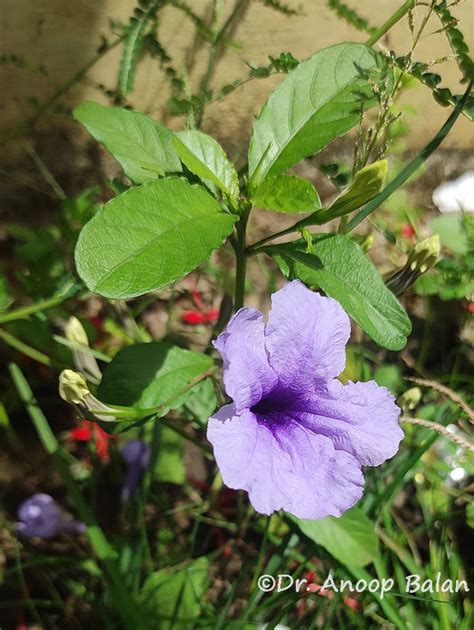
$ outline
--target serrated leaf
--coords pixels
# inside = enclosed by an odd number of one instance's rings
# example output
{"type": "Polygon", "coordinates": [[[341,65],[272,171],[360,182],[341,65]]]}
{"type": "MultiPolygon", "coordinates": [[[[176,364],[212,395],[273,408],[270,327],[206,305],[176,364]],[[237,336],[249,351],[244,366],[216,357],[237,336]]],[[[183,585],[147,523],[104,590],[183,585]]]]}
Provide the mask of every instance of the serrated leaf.
{"type": "Polygon", "coordinates": [[[331,516],[318,520],[305,520],[291,517],[303,534],[315,543],[325,548],[332,556],[345,565],[360,567],[367,565],[378,557],[379,551],[378,540],[374,530],[374,524],[360,509],[355,507],[347,511],[339,518],[331,516]]]}
{"type": "Polygon", "coordinates": [[[317,192],[312,184],[308,181],[302,178],[291,175],[282,175],[274,177],[267,177],[257,188],[251,195],[252,204],[257,207],[264,208],[278,212],[289,213],[309,212],[318,210],[320,207],[320,200],[317,192]]]}
{"type": "Polygon", "coordinates": [[[182,161],[190,171],[205,181],[210,181],[234,201],[238,199],[239,191],[238,176],[234,167],[219,144],[211,137],[197,130],[190,130],[176,133],[174,137],[174,146],[182,161]]]}
{"type": "Polygon", "coordinates": [[[376,100],[367,78],[368,74],[380,74],[381,59],[372,49],[362,44],[343,43],[322,50],[300,64],[282,82],[272,94],[255,121],[249,151],[249,170],[254,188],[266,177],[281,174],[308,156],[316,153],[333,140],[347,132],[360,121],[360,111],[375,104],[376,100]]]}
{"type": "Polygon", "coordinates": [[[122,349],[107,366],[98,389],[98,397],[103,403],[142,409],[149,409],[163,405],[162,415],[183,405],[191,393],[191,389],[183,391],[195,378],[203,374],[212,367],[213,361],[208,355],[180,348],[166,342],[151,342],[137,344],[122,349]]]}
{"type": "Polygon", "coordinates": [[[208,257],[212,251],[220,246],[231,231],[236,217],[223,211],[217,202],[202,187],[189,184],[185,179],[167,178],[130,189],[108,202],[82,230],[77,243],[75,255],[77,271],[89,289],[109,298],[128,298],[137,296],[162,287],[187,274],[208,257]]]}
{"type": "Polygon", "coordinates": [[[146,610],[154,614],[154,625],[158,624],[159,630],[170,630],[174,628],[182,630],[192,630],[200,613],[204,597],[207,590],[209,571],[209,561],[203,556],[190,563],[184,568],[176,570],[164,569],[151,573],[146,579],[141,592],[141,599],[146,610]]]}
{"type": "Polygon", "coordinates": [[[178,155],[173,145],[171,131],[161,125],[144,114],[116,107],[106,107],[94,102],[86,101],[76,107],[73,113],[75,119],[85,126],[94,138],[103,144],[106,148],[120,164],[128,177],[135,183],[142,183],[156,179],[166,173],[173,173],[182,171],[178,155]]]}
{"type": "Polygon", "coordinates": [[[276,261],[285,276],[298,278],[311,288],[320,288],[329,296],[337,300],[353,320],[379,345],[390,350],[400,350],[406,345],[407,337],[411,330],[411,323],[405,311],[394,295],[385,285],[379,273],[357,244],[347,237],[336,234],[320,234],[313,236],[314,254],[306,254],[306,243],[301,241],[264,248],[276,261]]]}
{"type": "Polygon", "coordinates": [[[364,204],[377,195],[384,183],[388,169],[388,164],[387,160],[380,160],[369,165],[358,171],[352,183],[334,202],[327,210],[328,220],[345,215],[359,208],[364,204]]]}
{"type": "Polygon", "coordinates": [[[127,36],[126,36],[119,69],[119,87],[122,94],[126,96],[133,90],[137,65],[143,41],[143,34],[147,21],[146,19],[135,19],[128,28],[127,36]]]}

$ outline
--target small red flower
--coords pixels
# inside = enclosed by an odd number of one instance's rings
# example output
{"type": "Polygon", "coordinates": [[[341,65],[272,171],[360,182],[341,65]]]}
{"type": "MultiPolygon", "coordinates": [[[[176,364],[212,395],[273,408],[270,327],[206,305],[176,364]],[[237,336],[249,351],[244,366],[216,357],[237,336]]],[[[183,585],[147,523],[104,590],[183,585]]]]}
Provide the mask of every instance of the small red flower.
{"type": "Polygon", "coordinates": [[[204,314],[198,311],[192,310],[194,311],[186,311],[182,313],[181,317],[182,321],[188,324],[192,325],[196,325],[205,323],[205,318],[204,314]]]}
{"type": "Polygon", "coordinates": [[[344,602],[347,606],[353,610],[357,611],[360,607],[360,605],[359,601],[351,597],[344,597],[344,602]]]}
{"type": "Polygon", "coordinates": [[[465,309],[470,313],[474,313],[474,302],[470,301],[465,304],[465,309]]]}
{"type": "Polygon", "coordinates": [[[78,427],[76,427],[70,431],[69,436],[70,439],[75,442],[86,442],[93,440],[97,455],[101,461],[105,463],[109,460],[109,445],[110,441],[118,440],[117,436],[109,434],[105,431],[96,423],[83,419],[78,427]]]}
{"type": "Polygon", "coordinates": [[[402,237],[410,239],[414,237],[415,235],[415,231],[412,225],[410,224],[404,224],[401,229],[401,233],[402,237]]]}
{"type": "Polygon", "coordinates": [[[216,322],[219,316],[219,310],[215,308],[206,309],[200,292],[196,289],[191,291],[191,296],[197,310],[192,310],[184,311],[181,315],[181,320],[185,323],[192,325],[205,324],[212,324],[216,322]]]}

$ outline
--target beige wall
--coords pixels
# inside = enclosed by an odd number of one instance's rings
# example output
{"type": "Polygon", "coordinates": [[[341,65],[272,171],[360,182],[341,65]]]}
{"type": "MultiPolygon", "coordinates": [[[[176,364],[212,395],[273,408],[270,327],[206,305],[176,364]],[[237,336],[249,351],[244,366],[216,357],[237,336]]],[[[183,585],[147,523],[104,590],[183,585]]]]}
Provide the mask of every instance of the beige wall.
{"type": "MultiPolygon", "coordinates": [[[[48,76],[44,77],[30,70],[1,66],[1,132],[18,124],[32,112],[26,101],[31,95],[43,101],[65,82],[93,56],[103,33],[107,34],[109,18],[126,21],[135,3],[130,0],[2,0],[2,52],[20,54],[32,65],[42,63],[48,70],[48,76]]],[[[248,71],[246,62],[259,65],[267,63],[267,55],[277,56],[281,51],[290,51],[298,58],[305,58],[320,48],[344,40],[363,41],[365,36],[334,16],[326,7],[324,0],[284,0],[291,6],[302,8],[303,15],[290,18],[268,8],[259,0],[244,1],[240,18],[232,35],[237,47],[227,51],[219,61],[213,83],[214,88],[245,76],[248,71]]],[[[245,147],[253,114],[258,110],[279,78],[252,81],[221,102],[209,105],[203,127],[214,132],[235,154],[245,147]]],[[[162,12],[160,39],[175,59],[176,67],[188,67],[191,84],[197,85],[207,64],[207,47],[194,39],[195,30],[189,19],[176,9],[168,8],[162,12]]],[[[170,120],[166,115],[167,85],[157,63],[147,58],[141,65],[131,103],[175,127],[180,127],[179,119],[170,120]]],[[[418,109],[411,139],[412,145],[420,145],[430,138],[447,116],[448,111],[435,104],[427,88],[420,86],[407,97],[418,109]]],[[[93,86],[99,82],[111,88],[115,87],[120,49],[107,54],[89,73],[88,80],[73,88],[62,101],[70,107],[85,98],[107,102],[93,86]]],[[[381,25],[400,4],[400,0],[347,0],[375,25],[381,25]]],[[[438,34],[424,37],[415,56],[424,60],[433,59],[452,54],[445,39],[438,34]]],[[[409,49],[411,37],[407,24],[403,20],[382,43],[402,54],[409,49]]],[[[461,119],[444,146],[468,148],[473,143],[472,127],[467,119],[461,119]]],[[[455,9],[470,49],[474,49],[472,0],[465,0],[455,9]]],[[[459,75],[455,61],[449,61],[439,68],[445,84],[459,93],[463,89],[457,82],[459,75]]],[[[187,0],[197,13],[205,15],[211,0],[187,0]]],[[[58,114],[44,117],[42,125],[58,124],[62,119],[58,114]]],[[[439,22],[433,17],[425,33],[430,33],[439,29],[439,22]]],[[[230,0],[223,0],[224,14],[234,5],[230,0]]]]}

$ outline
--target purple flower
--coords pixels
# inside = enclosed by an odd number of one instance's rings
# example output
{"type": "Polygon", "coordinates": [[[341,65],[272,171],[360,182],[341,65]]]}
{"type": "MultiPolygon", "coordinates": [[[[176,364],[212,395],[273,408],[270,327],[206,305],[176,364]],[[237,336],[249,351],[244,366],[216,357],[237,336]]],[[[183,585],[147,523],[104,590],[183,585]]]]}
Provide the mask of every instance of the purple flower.
{"type": "Polygon", "coordinates": [[[20,522],[17,523],[17,531],[25,537],[39,537],[49,539],[55,537],[61,532],[78,533],[85,531],[85,526],[82,522],[76,521],[63,515],[60,509],[52,497],[46,494],[39,493],[32,496],[23,502],[18,509],[18,517],[20,522]]]}
{"type": "Polygon", "coordinates": [[[210,418],[207,433],[225,484],[231,488],[246,490],[255,509],[267,515],[282,508],[300,518],[317,519],[330,515],[339,516],[362,497],[364,481],[361,466],[378,466],[396,453],[403,434],[398,422],[399,410],[392,395],[373,381],[343,384],[335,379],[345,367],[345,347],[350,335],[350,321],[338,302],[310,291],[298,280],[287,284],[272,296],[272,308],[266,325],[262,313],[252,308],[241,308],[214,344],[224,359],[224,385],[234,403],[223,406],[210,418]]]}
{"type": "Polygon", "coordinates": [[[128,502],[135,491],[144,472],[148,466],[150,454],[150,450],[147,444],[140,440],[130,440],[123,445],[122,452],[122,456],[128,464],[128,467],[121,494],[121,498],[124,503],[128,502]]]}

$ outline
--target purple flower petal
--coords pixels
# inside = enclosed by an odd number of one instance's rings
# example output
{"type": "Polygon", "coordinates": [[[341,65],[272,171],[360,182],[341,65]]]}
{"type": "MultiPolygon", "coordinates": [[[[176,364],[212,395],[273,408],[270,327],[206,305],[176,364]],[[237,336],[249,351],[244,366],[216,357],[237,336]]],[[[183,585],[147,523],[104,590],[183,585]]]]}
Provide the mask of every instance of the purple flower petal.
{"type": "Polygon", "coordinates": [[[150,448],[143,440],[129,440],[122,446],[122,456],[128,465],[121,493],[121,499],[124,503],[128,502],[135,492],[144,473],[149,464],[150,454],[150,448]]]}
{"type": "Polygon", "coordinates": [[[219,410],[209,421],[208,438],[213,445],[215,456],[225,484],[229,487],[248,491],[251,503],[258,512],[268,514],[280,509],[284,509],[300,518],[316,519],[331,515],[338,516],[357,502],[363,491],[363,478],[358,460],[347,452],[335,450],[332,442],[329,438],[309,430],[282,412],[277,412],[266,419],[248,410],[236,415],[235,405],[227,405],[219,410]]]}
{"type": "Polygon", "coordinates": [[[53,498],[46,494],[40,493],[32,496],[23,502],[20,506],[18,512],[18,517],[20,521],[17,525],[17,530],[26,537],[34,537],[36,536],[48,539],[54,537],[62,530],[63,518],[60,510],[53,498]]]}
{"type": "Polygon", "coordinates": [[[253,309],[240,309],[215,344],[224,359],[224,381],[227,392],[235,403],[223,407],[209,420],[208,433],[224,482],[231,488],[247,490],[252,504],[257,511],[267,514],[282,508],[301,518],[313,519],[340,514],[352,506],[362,495],[363,487],[362,465],[378,465],[395,454],[403,434],[398,424],[399,410],[392,395],[374,382],[343,385],[333,378],[343,370],[345,363],[345,345],[350,335],[350,324],[347,315],[336,301],[312,292],[297,280],[288,284],[274,295],[268,323],[265,328],[262,315],[253,309]]]}
{"type": "Polygon", "coordinates": [[[307,289],[300,281],[296,280],[287,284],[272,296],[272,305],[266,329],[266,347],[268,351],[270,364],[278,375],[282,385],[300,391],[314,383],[316,379],[335,377],[343,371],[345,364],[345,347],[350,335],[350,323],[348,317],[338,302],[330,298],[324,297],[307,289]]]}
{"type": "Polygon", "coordinates": [[[225,331],[219,335],[214,344],[224,360],[224,382],[227,393],[233,400],[239,410],[250,407],[260,401],[276,384],[277,378],[269,365],[264,343],[264,330],[265,326],[262,313],[254,309],[248,308],[241,308],[230,321],[225,331]]]}
{"type": "Polygon", "coordinates": [[[380,386],[374,381],[343,384],[334,379],[317,390],[311,401],[307,400],[302,420],[305,426],[330,438],[333,442],[336,449],[347,451],[356,457],[362,465],[377,466],[395,455],[404,436],[398,422],[400,410],[395,403],[394,398],[386,388],[380,386]]]}

